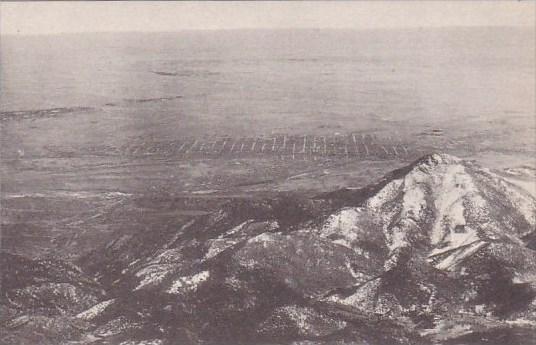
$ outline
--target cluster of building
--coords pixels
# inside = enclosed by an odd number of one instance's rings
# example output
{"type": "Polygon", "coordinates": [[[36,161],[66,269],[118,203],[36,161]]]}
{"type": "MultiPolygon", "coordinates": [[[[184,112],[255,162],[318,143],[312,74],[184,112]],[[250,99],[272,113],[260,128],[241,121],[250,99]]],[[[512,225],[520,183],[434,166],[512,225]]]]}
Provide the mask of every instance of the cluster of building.
{"type": "Polygon", "coordinates": [[[374,157],[383,158],[408,157],[411,153],[406,144],[389,139],[381,139],[373,134],[360,134],[353,133],[345,135],[319,136],[315,135],[276,135],[268,137],[247,137],[235,138],[226,136],[210,139],[191,139],[180,141],[153,143],[142,143],[128,147],[128,153],[134,155],[164,154],[185,157],[230,157],[274,156],[284,159],[314,159],[322,157],[338,157],[343,158],[374,157]]]}

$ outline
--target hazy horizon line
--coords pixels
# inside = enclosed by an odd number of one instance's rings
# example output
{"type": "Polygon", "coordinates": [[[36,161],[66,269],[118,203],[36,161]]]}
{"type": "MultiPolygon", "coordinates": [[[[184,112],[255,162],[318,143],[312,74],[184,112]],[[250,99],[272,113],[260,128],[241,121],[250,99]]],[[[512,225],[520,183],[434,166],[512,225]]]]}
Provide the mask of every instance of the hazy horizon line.
{"type": "Polygon", "coordinates": [[[11,36],[15,37],[28,36],[50,36],[71,35],[114,34],[162,34],[185,33],[210,32],[252,31],[345,31],[394,31],[415,30],[424,31],[440,29],[509,29],[532,30],[536,33],[536,25],[529,26],[527,25],[445,25],[443,26],[439,25],[437,26],[415,26],[393,27],[363,27],[359,28],[353,27],[282,27],[275,28],[267,27],[266,28],[258,27],[228,28],[196,28],[173,30],[151,30],[147,31],[137,30],[97,31],[82,31],[60,32],[28,33],[4,33],[0,32],[0,36],[11,36]]]}

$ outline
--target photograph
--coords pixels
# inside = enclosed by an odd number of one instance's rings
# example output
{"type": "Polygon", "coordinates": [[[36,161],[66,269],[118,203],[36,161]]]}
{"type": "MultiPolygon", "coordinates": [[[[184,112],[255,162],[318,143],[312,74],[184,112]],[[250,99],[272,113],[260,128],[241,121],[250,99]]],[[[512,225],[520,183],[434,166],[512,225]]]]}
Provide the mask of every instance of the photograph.
{"type": "Polygon", "coordinates": [[[527,0],[407,0],[335,1],[0,1],[0,345],[536,345],[536,2],[527,0]]]}

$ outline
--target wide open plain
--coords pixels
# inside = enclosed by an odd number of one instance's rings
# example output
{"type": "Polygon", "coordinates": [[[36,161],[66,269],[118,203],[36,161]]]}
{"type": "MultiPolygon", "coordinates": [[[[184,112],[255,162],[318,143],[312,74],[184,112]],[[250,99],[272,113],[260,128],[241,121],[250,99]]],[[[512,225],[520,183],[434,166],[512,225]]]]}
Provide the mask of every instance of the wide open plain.
{"type": "Polygon", "coordinates": [[[477,160],[497,169],[524,167],[530,173],[534,171],[535,142],[534,65],[534,35],[530,28],[467,28],[387,30],[239,30],[172,33],[74,34],[1,38],[1,184],[3,244],[13,250],[43,254],[52,251],[82,254],[86,241],[107,241],[107,235],[117,230],[150,227],[211,209],[232,197],[254,197],[281,191],[314,194],[342,187],[360,187],[427,152],[439,151],[477,160]],[[379,138],[375,153],[368,155],[367,138],[379,138]],[[283,148],[283,137],[294,138],[283,148]],[[352,135],[357,135],[357,146],[352,146],[352,135]],[[305,149],[303,145],[304,137],[310,137],[305,149]],[[327,150],[321,139],[328,138],[327,150]]]}

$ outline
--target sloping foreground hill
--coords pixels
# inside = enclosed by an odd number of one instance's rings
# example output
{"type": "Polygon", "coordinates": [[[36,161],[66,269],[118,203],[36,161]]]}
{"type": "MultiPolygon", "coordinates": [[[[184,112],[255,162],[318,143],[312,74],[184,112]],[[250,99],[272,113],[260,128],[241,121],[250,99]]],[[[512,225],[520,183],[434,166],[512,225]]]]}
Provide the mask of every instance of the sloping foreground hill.
{"type": "Polygon", "coordinates": [[[59,344],[66,339],[80,337],[91,325],[75,318],[72,316],[89,308],[105,296],[105,292],[95,280],[86,275],[76,266],[60,260],[43,259],[39,260],[32,260],[19,255],[0,253],[1,281],[0,308],[0,344],[59,344]]]}
{"type": "Polygon", "coordinates": [[[104,287],[106,294],[85,311],[65,312],[70,322],[83,322],[84,332],[70,336],[79,343],[122,344],[431,344],[536,344],[536,252],[532,246],[536,223],[536,200],[529,194],[490,171],[448,155],[435,154],[424,157],[407,167],[393,172],[377,183],[361,190],[344,190],[323,195],[313,200],[283,198],[261,202],[232,203],[213,214],[183,224],[173,231],[157,229],[122,238],[80,260],[79,265],[104,287]]]}

